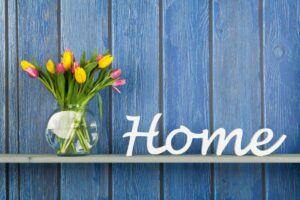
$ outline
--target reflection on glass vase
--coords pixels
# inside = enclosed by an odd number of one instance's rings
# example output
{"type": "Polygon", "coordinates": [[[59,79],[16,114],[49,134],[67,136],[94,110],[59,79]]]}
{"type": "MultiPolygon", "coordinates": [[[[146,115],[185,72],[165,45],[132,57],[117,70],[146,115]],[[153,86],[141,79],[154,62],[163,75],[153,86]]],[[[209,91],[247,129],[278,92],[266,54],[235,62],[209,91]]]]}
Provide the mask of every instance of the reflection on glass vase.
{"type": "Polygon", "coordinates": [[[62,108],[57,109],[49,118],[46,130],[46,138],[51,147],[56,151],[57,155],[66,156],[75,156],[86,155],[90,153],[92,148],[96,145],[99,137],[97,130],[97,124],[95,119],[92,113],[83,106],[79,105],[75,105],[67,105],[62,108]]]}

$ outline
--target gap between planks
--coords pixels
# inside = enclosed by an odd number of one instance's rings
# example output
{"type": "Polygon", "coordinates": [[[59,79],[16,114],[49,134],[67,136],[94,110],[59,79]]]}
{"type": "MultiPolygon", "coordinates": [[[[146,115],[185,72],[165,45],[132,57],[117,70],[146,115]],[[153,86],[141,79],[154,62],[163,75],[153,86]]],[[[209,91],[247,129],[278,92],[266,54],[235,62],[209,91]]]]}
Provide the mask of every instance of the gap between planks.
{"type": "Polygon", "coordinates": [[[275,154],[267,156],[261,157],[254,156],[250,155],[244,156],[226,155],[218,156],[214,155],[210,155],[204,156],[195,154],[191,155],[136,155],[129,157],[125,155],[121,154],[97,154],[85,156],[67,157],[62,156],[58,156],[54,154],[0,154],[0,163],[300,163],[300,154],[275,154]]]}

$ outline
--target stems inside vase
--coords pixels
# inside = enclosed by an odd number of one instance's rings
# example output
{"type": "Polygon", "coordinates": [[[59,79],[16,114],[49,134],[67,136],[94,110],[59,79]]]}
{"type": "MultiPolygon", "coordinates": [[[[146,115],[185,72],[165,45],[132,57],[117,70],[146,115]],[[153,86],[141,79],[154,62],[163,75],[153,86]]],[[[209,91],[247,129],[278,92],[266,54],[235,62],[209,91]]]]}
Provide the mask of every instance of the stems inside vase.
{"type": "Polygon", "coordinates": [[[90,143],[90,139],[87,125],[85,117],[85,109],[80,108],[82,109],[77,109],[72,111],[76,112],[75,116],[71,124],[70,124],[68,132],[65,139],[59,138],[58,138],[60,142],[60,148],[57,153],[60,154],[83,154],[81,153],[88,154],[90,151],[91,146],[90,143]],[[83,152],[80,152],[82,148],[83,152]]]}

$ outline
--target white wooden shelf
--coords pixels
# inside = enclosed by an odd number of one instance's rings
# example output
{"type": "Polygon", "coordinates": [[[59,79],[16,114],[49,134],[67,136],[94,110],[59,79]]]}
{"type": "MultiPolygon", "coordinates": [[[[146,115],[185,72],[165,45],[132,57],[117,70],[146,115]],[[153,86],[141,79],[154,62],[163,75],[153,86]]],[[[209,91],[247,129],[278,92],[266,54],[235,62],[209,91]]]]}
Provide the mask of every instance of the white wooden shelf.
{"type": "Polygon", "coordinates": [[[131,157],[127,157],[121,154],[97,154],[85,156],[69,157],[56,156],[55,154],[0,154],[0,163],[300,163],[300,154],[276,154],[268,156],[261,157],[253,156],[249,155],[240,157],[232,155],[221,155],[223,156],[209,155],[205,156],[199,155],[182,155],[178,156],[172,155],[135,155],[131,157]]]}

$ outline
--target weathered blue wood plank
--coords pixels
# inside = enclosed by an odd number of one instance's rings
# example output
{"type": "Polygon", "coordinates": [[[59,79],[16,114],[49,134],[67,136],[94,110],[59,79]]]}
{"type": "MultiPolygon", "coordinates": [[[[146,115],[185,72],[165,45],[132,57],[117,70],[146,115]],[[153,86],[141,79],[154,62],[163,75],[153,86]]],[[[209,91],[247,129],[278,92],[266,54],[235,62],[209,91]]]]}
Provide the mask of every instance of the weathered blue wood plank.
{"type": "MultiPolygon", "coordinates": [[[[17,26],[16,21],[17,17],[16,8],[16,1],[7,1],[8,3],[8,51],[7,49],[8,57],[8,95],[8,130],[9,135],[8,140],[8,149],[9,153],[18,153],[18,149],[19,145],[18,136],[19,131],[18,126],[19,126],[18,119],[18,79],[19,67],[17,55],[17,26]]],[[[9,199],[18,199],[19,192],[18,183],[19,182],[18,165],[16,164],[10,164],[8,173],[9,181],[9,199]]]]}
{"type": "MultiPolygon", "coordinates": [[[[243,1],[223,1],[213,0],[213,82],[213,126],[214,130],[221,127],[225,128],[228,133],[236,128],[242,128],[244,132],[243,142],[244,146],[250,139],[253,133],[261,127],[261,96],[260,71],[259,14],[259,0],[243,1]]],[[[217,164],[214,169],[215,171],[214,181],[215,187],[214,195],[216,199],[260,199],[262,196],[262,188],[261,165],[228,164],[224,165],[217,164]]],[[[233,153],[233,142],[230,142],[225,151],[228,155],[233,153]]]]}
{"type": "MultiPolygon", "coordinates": [[[[18,44],[19,60],[24,59],[31,60],[34,56],[41,65],[45,64],[48,58],[53,58],[57,57],[58,53],[57,24],[57,1],[50,1],[39,0],[37,1],[18,1],[18,44]]],[[[19,143],[20,153],[48,153],[53,151],[47,143],[44,134],[47,120],[49,116],[53,111],[56,106],[55,100],[38,80],[30,79],[19,67],[19,129],[19,143]]],[[[33,165],[28,164],[20,166],[20,199],[56,199],[58,195],[57,165],[50,164],[33,165]]]]}
{"type": "MultiPolygon", "coordinates": [[[[300,149],[299,143],[300,139],[300,102],[300,70],[299,66],[300,60],[300,36],[299,32],[300,10],[300,1],[288,1],[284,0],[274,1],[266,0],[263,6],[264,10],[263,22],[264,20],[264,71],[265,121],[265,126],[273,129],[276,139],[283,133],[287,135],[287,139],[277,152],[284,153],[298,153],[300,149]]],[[[299,199],[300,193],[300,165],[285,165],[279,164],[277,165],[266,165],[266,199],[299,199]]]]}
{"type": "MultiPolygon", "coordinates": [[[[97,48],[99,52],[104,52],[108,47],[108,6],[107,1],[90,1],[70,0],[61,2],[61,52],[63,52],[65,48],[70,48],[74,51],[75,57],[79,60],[83,50],[87,51],[87,56],[91,56],[92,51],[97,48]]],[[[108,165],[104,164],[61,164],[61,199],[108,199],[108,165]]],[[[108,139],[109,117],[109,102],[108,89],[107,89],[101,93],[103,101],[103,120],[100,127],[100,139],[97,145],[97,149],[94,153],[108,153],[108,139]]],[[[89,108],[94,114],[98,121],[100,123],[98,108],[96,98],[89,103],[89,108]]]]}
{"type": "MultiPolygon", "coordinates": [[[[6,89],[5,91],[6,85],[6,75],[7,71],[6,64],[6,47],[5,36],[6,38],[5,29],[5,5],[6,1],[2,0],[0,2],[0,72],[1,70],[0,77],[0,129],[0,152],[4,153],[5,151],[5,142],[6,120],[6,105],[5,107],[6,101],[6,89]]],[[[5,164],[0,164],[0,199],[5,199],[6,197],[6,179],[5,175],[6,173],[6,169],[5,164]]]]}
{"type": "MultiPolygon", "coordinates": [[[[126,0],[122,1],[112,0],[112,47],[115,58],[114,67],[121,67],[123,70],[123,77],[128,80],[126,85],[121,88],[122,94],[113,93],[112,116],[112,153],[126,153],[128,143],[128,139],[123,139],[122,135],[131,129],[132,124],[126,120],[126,115],[141,115],[140,130],[148,130],[153,117],[159,110],[159,13],[158,0],[146,0],[142,2],[135,0],[126,0]]],[[[159,199],[159,164],[130,164],[126,165],[116,164],[112,164],[112,199],[159,199]]],[[[137,140],[134,150],[135,153],[146,153],[146,149],[145,140],[137,140]]]]}
{"type": "MultiPolygon", "coordinates": [[[[208,1],[199,1],[195,0],[187,2],[183,0],[179,1],[172,1],[168,0],[163,2],[163,89],[164,139],[173,130],[181,125],[189,127],[192,131],[197,132],[209,128],[209,56],[208,13],[208,1]]],[[[166,164],[164,167],[164,181],[163,186],[165,199],[210,199],[210,165],[206,164],[166,164]]],[[[173,146],[177,149],[181,148],[186,140],[184,135],[174,137],[173,146]]],[[[188,152],[189,153],[200,153],[201,145],[199,141],[193,143],[188,152]]]]}

